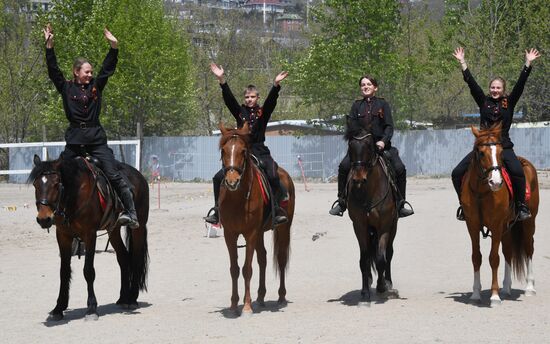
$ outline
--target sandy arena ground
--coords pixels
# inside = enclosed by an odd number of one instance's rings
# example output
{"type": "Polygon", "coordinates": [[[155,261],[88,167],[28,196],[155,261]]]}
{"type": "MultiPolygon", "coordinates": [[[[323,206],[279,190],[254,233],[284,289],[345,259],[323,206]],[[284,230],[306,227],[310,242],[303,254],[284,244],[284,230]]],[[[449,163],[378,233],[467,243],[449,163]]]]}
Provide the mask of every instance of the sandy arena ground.
{"type": "MultiPolygon", "coordinates": [[[[59,283],[59,261],[55,233],[42,230],[35,221],[34,189],[26,185],[0,184],[0,343],[50,343],[54,342],[107,343],[344,343],[371,342],[398,343],[547,343],[550,318],[550,232],[546,229],[550,221],[550,176],[545,172],[541,174],[541,205],[537,222],[534,263],[537,296],[527,298],[523,293],[524,283],[514,280],[512,297],[504,300],[500,307],[489,308],[490,267],[488,262],[489,240],[482,241],[483,264],[481,270],[483,303],[471,304],[467,301],[472,291],[473,275],[470,259],[470,243],[465,224],[454,219],[457,201],[449,179],[410,178],[408,193],[417,215],[399,221],[393,264],[394,287],[399,290],[399,298],[385,299],[376,296],[369,307],[357,306],[361,284],[358,247],[349,218],[329,217],[328,210],[336,194],[336,184],[312,184],[306,193],[303,184],[297,183],[297,206],[292,231],[292,250],[287,283],[288,306],[280,308],[276,303],[278,282],[273,273],[271,254],[271,233],[267,232],[268,253],[267,308],[256,307],[251,317],[232,318],[228,310],[231,290],[228,255],[223,238],[206,238],[202,217],[213,202],[210,184],[162,184],[160,209],[157,209],[157,188],[152,192],[149,228],[150,272],[148,280],[149,292],[140,295],[140,309],[129,312],[114,306],[119,290],[119,271],[113,251],[96,254],[96,276],[95,289],[99,305],[99,321],[85,321],[86,285],[82,272],[84,259],[72,258],[73,272],[69,307],[62,322],[46,322],[47,314],[55,306],[59,283]]],[[[254,264],[252,298],[256,297],[258,270],[254,264]]],[[[105,235],[98,239],[98,251],[105,247],[106,239],[105,235]]],[[[242,307],[243,284],[241,279],[239,287],[242,307]]],[[[502,263],[499,281],[504,277],[502,263]]]]}

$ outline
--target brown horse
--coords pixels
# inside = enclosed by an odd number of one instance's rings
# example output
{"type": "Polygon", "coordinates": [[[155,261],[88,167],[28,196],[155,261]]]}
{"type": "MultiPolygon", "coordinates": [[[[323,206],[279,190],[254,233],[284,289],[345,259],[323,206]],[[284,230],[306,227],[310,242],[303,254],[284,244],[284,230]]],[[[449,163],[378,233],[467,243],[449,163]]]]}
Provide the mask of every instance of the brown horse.
{"type": "MultiPolygon", "coordinates": [[[[230,259],[230,270],[232,281],[231,311],[237,313],[237,305],[239,300],[238,289],[239,265],[238,267],[237,240],[241,234],[246,242],[246,251],[244,264],[242,270],[245,284],[245,288],[243,313],[252,314],[250,287],[250,282],[252,275],[252,262],[255,249],[260,273],[257,303],[263,307],[266,293],[265,279],[266,275],[266,250],[264,244],[264,232],[270,228],[270,222],[266,215],[266,206],[263,200],[262,191],[258,177],[259,170],[254,163],[249,142],[249,127],[247,122],[241,129],[229,129],[220,124],[220,128],[222,135],[220,142],[221,156],[225,174],[219,198],[220,221],[224,228],[224,236],[230,259]]],[[[289,196],[289,201],[285,209],[288,216],[288,222],[275,227],[273,241],[274,245],[273,256],[278,265],[280,282],[278,303],[282,304],[286,303],[285,272],[289,258],[290,244],[290,229],[294,212],[295,190],[292,180],[286,171],[279,166],[278,172],[281,181],[287,189],[289,196]]]]}
{"type": "MultiPolygon", "coordinates": [[[[56,306],[50,313],[49,320],[57,321],[63,319],[63,312],[68,307],[71,270],[72,243],[74,238],[82,240],[85,245],[85,255],[84,274],[87,284],[88,293],[86,319],[98,320],[97,303],[93,286],[95,278],[94,260],[97,232],[100,228],[104,214],[96,182],[96,176],[90,171],[90,165],[81,158],[65,160],[42,161],[35,154],[34,167],[29,177],[35,188],[35,194],[38,213],[36,219],[42,228],[48,228],[55,224],[61,262],[60,273],[60,288],[56,306]]],[[[147,181],[137,170],[127,164],[120,164],[121,174],[125,175],[132,186],[138,218],[140,226],[136,229],[128,229],[126,247],[120,235],[120,226],[113,222],[108,226],[109,240],[115,250],[121,273],[120,299],[115,303],[125,307],[137,307],[137,298],[140,290],[146,290],[146,281],[148,266],[147,231],[146,224],[148,219],[149,201],[149,194],[147,181]]],[[[107,202],[107,211],[116,203],[107,202]]]]}
{"type": "Polygon", "coordinates": [[[398,217],[395,198],[387,171],[383,165],[382,160],[377,151],[374,138],[371,132],[362,128],[347,127],[346,138],[348,142],[348,151],[352,167],[347,186],[349,216],[353,223],[354,231],[360,247],[360,268],[362,275],[361,301],[371,302],[370,287],[372,280],[371,269],[375,264],[378,276],[376,288],[377,293],[383,293],[394,287],[391,276],[391,263],[393,255],[393,243],[396,233],[398,217]]]}
{"type": "Polygon", "coordinates": [[[498,280],[499,254],[499,246],[502,242],[502,249],[506,263],[503,284],[503,293],[510,295],[511,291],[511,269],[513,269],[517,278],[523,278],[527,269],[526,288],[526,296],[535,294],[532,266],[532,258],[534,246],[535,219],[538,211],[539,193],[536,170],[530,162],[523,158],[519,158],[524,170],[526,182],[530,189],[531,195],[527,203],[532,215],[530,219],[515,223],[515,211],[512,197],[507,187],[503,185],[502,165],[501,124],[490,129],[480,130],[472,127],[472,131],[475,137],[474,154],[464,178],[461,194],[461,200],[468,229],[472,244],[472,260],[474,271],[474,279],[473,292],[470,299],[477,302],[481,300],[480,268],[482,259],[480,248],[480,231],[485,235],[491,232],[491,247],[489,259],[492,272],[491,305],[496,305],[501,303],[498,280]],[[483,232],[483,227],[487,227],[487,232],[483,232]]]}

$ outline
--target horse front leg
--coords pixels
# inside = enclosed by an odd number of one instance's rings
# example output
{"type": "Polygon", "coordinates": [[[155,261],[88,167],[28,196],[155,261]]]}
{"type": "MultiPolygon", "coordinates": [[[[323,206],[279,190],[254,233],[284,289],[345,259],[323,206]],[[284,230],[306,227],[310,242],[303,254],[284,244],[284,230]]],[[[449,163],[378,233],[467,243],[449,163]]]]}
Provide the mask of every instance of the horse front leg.
{"type": "Polygon", "coordinates": [[[387,291],[387,286],[385,278],[386,267],[387,263],[386,258],[386,250],[389,234],[385,233],[380,236],[376,252],[376,265],[378,276],[376,289],[378,293],[383,293],[387,291]]]}
{"type": "Polygon", "coordinates": [[[356,225],[354,222],[354,229],[356,237],[357,238],[360,250],[360,259],[359,263],[361,274],[362,282],[361,297],[360,302],[371,302],[370,287],[372,282],[371,265],[371,260],[369,256],[368,247],[368,230],[366,225],[356,225]]]}
{"type": "Polygon", "coordinates": [[[72,245],[73,239],[71,236],[65,235],[66,230],[60,226],[56,230],[56,234],[60,255],[60,286],[56,306],[49,314],[48,320],[58,321],[63,319],[63,311],[67,309],[68,305],[71,274],[71,265],[70,267],[72,252],[72,245]]]}
{"type": "Polygon", "coordinates": [[[482,255],[480,249],[480,230],[481,226],[478,222],[474,222],[472,218],[466,217],[468,230],[470,236],[471,242],[471,248],[472,252],[471,257],[474,273],[474,277],[473,288],[472,294],[470,298],[471,301],[480,302],[481,298],[481,288],[482,288],[480,280],[480,270],[482,259],[482,255]]]}
{"type": "Polygon", "coordinates": [[[95,273],[94,264],[95,253],[96,243],[96,236],[94,231],[92,234],[90,234],[86,241],[86,249],[84,269],[83,270],[85,279],[87,283],[87,290],[88,294],[87,305],[87,310],[85,318],[87,320],[98,320],[97,306],[97,302],[94,290],[95,273]]]}
{"type": "Polygon", "coordinates": [[[492,272],[491,296],[490,298],[491,306],[501,305],[501,301],[499,294],[498,270],[500,261],[499,253],[499,249],[501,241],[501,235],[502,231],[498,232],[494,231],[492,237],[492,241],[489,259],[492,272]]]}
{"type": "Polygon", "coordinates": [[[238,310],[237,306],[238,306],[239,297],[238,292],[238,284],[239,272],[238,259],[237,244],[238,234],[233,233],[227,230],[224,233],[224,237],[228,250],[230,261],[230,273],[232,280],[232,290],[231,303],[230,310],[236,314],[238,310]]]}
{"type": "Polygon", "coordinates": [[[527,278],[527,284],[525,290],[525,295],[528,296],[534,296],[536,295],[535,282],[533,268],[533,264],[532,259],[533,258],[529,257],[526,263],[527,267],[527,275],[526,280],[527,278]]]}
{"type": "Polygon", "coordinates": [[[265,305],[266,286],[265,281],[266,277],[267,253],[265,248],[264,239],[264,235],[260,234],[257,241],[256,248],[257,260],[259,267],[259,283],[257,300],[256,300],[259,306],[264,307],[265,305]]]}
{"type": "MultiPolygon", "coordinates": [[[[244,299],[243,314],[252,314],[253,310],[252,309],[251,302],[250,283],[252,275],[252,264],[256,241],[256,234],[257,233],[253,232],[246,237],[246,254],[244,263],[242,269],[243,276],[244,280],[245,290],[244,299]]],[[[263,233],[260,234],[263,235],[263,233]]]]}

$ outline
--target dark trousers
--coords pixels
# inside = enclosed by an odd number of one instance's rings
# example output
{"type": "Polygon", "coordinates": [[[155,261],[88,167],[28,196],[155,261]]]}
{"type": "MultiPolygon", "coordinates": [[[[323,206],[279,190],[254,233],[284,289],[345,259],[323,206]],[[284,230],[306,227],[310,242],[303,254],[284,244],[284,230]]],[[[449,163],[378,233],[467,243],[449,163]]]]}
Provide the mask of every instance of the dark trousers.
{"type": "Polygon", "coordinates": [[[71,145],[67,144],[62,154],[62,159],[71,159],[80,156],[84,157],[86,153],[98,159],[101,163],[101,168],[117,192],[120,197],[123,189],[128,188],[127,184],[120,174],[117,167],[118,163],[115,158],[112,150],[106,144],[92,145],[71,145]]]}
{"type": "MultiPolygon", "coordinates": [[[[502,159],[505,167],[510,175],[514,194],[514,199],[518,202],[525,203],[525,187],[526,185],[524,172],[522,166],[513,149],[511,148],[506,148],[502,150],[502,159]]],[[[467,170],[471,160],[473,157],[473,152],[471,152],[462,159],[459,163],[453,170],[451,175],[454,188],[460,200],[460,198],[462,179],[467,170]]]]}
{"type": "MultiPolygon", "coordinates": [[[[402,199],[405,199],[406,189],[406,168],[399,156],[399,151],[395,147],[391,147],[383,152],[387,157],[395,173],[396,180],[397,186],[401,195],[402,199]]],[[[338,172],[338,195],[339,199],[343,200],[344,196],[347,179],[347,177],[351,169],[351,163],[348,152],[339,165],[338,172]]]]}
{"type": "MultiPolygon", "coordinates": [[[[260,166],[265,173],[274,195],[278,198],[283,197],[280,186],[280,179],[277,171],[278,169],[278,165],[271,156],[269,149],[265,145],[261,144],[252,145],[252,152],[260,162],[260,166]]],[[[215,205],[217,206],[218,202],[221,184],[224,178],[224,173],[223,169],[220,169],[213,178],[213,185],[215,201],[215,205]]]]}

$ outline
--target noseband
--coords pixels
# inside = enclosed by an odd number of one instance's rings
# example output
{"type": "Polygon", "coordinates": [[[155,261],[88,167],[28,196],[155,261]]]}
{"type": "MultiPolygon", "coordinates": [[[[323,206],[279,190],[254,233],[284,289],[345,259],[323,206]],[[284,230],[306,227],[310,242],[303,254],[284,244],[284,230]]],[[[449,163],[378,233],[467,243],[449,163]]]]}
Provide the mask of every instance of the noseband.
{"type": "MultiPolygon", "coordinates": [[[[353,161],[351,162],[352,168],[362,167],[366,167],[367,169],[371,169],[376,163],[376,159],[373,159],[369,162],[360,160],[358,161],[353,161]]],[[[362,141],[366,139],[367,138],[372,136],[373,135],[369,133],[359,137],[353,135],[353,139],[358,141],[362,141]]],[[[376,151],[374,155],[376,158],[376,151]]]]}

